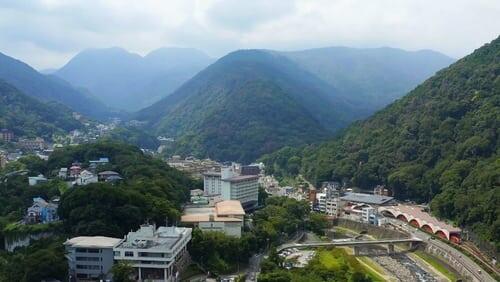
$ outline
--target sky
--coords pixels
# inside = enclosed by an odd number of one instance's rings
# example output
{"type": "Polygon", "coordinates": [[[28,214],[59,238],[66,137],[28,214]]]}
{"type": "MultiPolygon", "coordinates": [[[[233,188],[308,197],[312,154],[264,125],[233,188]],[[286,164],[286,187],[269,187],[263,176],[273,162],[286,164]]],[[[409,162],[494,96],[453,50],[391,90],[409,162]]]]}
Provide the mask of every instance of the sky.
{"type": "Polygon", "coordinates": [[[21,60],[38,69],[59,68],[79,52],[88,48],[104,48],[118,46],[143,55],[159,47],[187,47],[199,49],[214,57],[219,57],[237,49],[259,48],[283,50],[294,50],[332,46],[343,46],[365,48],[387,46],[409,50],[430,49],[438,51],[455,58],[460,58],[497,37],[500,32],[500,0],[294,0],[82,0],[0,0],[0,52],[21,60]]]}

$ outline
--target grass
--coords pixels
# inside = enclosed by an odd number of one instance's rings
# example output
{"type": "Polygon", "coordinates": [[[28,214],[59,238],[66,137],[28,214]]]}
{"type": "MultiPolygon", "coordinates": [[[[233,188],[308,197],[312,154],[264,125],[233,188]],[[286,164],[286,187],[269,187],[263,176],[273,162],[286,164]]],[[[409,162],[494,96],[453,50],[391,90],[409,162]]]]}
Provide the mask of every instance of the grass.
{"type": "Polygon", "coordinates": [[[385,281],[384,277],[383,277],[374,269],[366,267],[359,262],[356,257],[347,253],[345,249],[341,248],[335,248],[331,249],[326,249],[318,251],[317,255],[320,263],[326,268],[330,270],[340,270],[343,266],[347,265],[352,272],[359,272],[367,274],[373,281],[385,281]]]}
{"type": "Polygon", "coordinates": [[[443,262],[442,262],[436,258],[420,250],[418,250],[414,252],[417,256],[429,264],[436,270],[445,276],[452,281],[456,281],[458,278],[456,274],[451,271],[445,266],[443,262]]]}
{"type": "Polygon", "coordinates": [[[385,271],[381,266],[375,263],[370,259],[366,257],[358,257],[357,259],[368,266],[369,267],[364,267],[366,270],[368,275],[375,281],[386,281],[385,274],[384,276],[385,271]]]}

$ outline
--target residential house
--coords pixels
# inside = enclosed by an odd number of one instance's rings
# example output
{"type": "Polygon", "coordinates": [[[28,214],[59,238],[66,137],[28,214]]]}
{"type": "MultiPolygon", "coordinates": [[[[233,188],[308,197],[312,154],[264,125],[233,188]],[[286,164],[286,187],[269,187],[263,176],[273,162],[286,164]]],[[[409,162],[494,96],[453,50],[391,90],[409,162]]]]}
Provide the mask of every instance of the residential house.
{"type": "Polygon", "coordinates": [[[98,181],[98,176],[89,171],[85,170],[84,170],[82,171],[81,171],[79,176],[76,179],[75,184],[81,186],[87,185],[91,183],[97,183],[98,181]]]}
{"type": "Polygon", "coordinates": [[[47,223],[59,220],[59,218],[57,214],[58,204],[59,203],[58,199],[54,199],[54,201],[48,202],[43,199],[44,198],[38,197],[33,198],[33,202],[32,206],[27,209],[27,213],[25,217],[25,222],[28,224],[47,223]]]}

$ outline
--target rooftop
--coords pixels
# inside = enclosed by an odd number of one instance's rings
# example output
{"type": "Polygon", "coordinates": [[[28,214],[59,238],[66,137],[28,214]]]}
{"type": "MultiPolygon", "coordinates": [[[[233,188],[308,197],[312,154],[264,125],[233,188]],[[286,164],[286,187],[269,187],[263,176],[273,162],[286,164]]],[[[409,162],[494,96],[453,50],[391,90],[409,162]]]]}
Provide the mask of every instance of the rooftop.
{"type": "Polygon", "coordinates": [[[459,232],[460,228],[455,227],[449,224],[434,217],[428,213],[422,210],[422,208],[418,206],[401,204],[390,208],[393,210],[398,211],[407,214],[415,218],[417,218],[426,222],[447,230],[450,232],[459,232]]]}
{"type": "Polygon", "coordinates": [[[229,217],[221,217],[214,215],[211,219],[211,214],[203,214],[199,213],[201,214],[195,214],[183,215],[181,218],[181,222],[190,223],[207,222],[211,221],[218,222],[242,222],[243,220],[239,218],[229,217]]]}
{"type": "Polygon", "coordinates": [[[215,211],[218,216],[237,215],[243,216],[246,214],[245,213],[242,206],[240,201],[236,200],[224,200],[226,201],[217,202],[215,205],[215,211]]]}
{"type": "Polygon", "coordinates": [[[177,227],[173,226],[167,227],[160,227],[155,230],[155,226],[151,225],[142,225],[139,230],[133,232],[129,232],[125,239],[116,246],[118,248],[139,249],[160,250],[164,251],[173,249],[177,242],[181,240],[184,236],[188,236],[192,230],[191,228],[177,227]]]}
{"type": "Polygon", "coordinates": [[[378,205],[382,205],[387,203],[394,199],[393,198],[393,197],[377,195],[361,193],[346,192],[344,196],[341,197],[341,200],[345,201],[363,203],[378,205]]]}
{"type": "Polygon", "coordinates": [[[75,237],[71,239],[69,239],[63,244],[65,245],[69,245],[73,247],[88,248],[112,248],[119,243],[122,239],[100,236],[81,236],[79,237],[75,237]]]}
{"type": "Polygon", "coordinates": [[[239,176],[234,176],[230,178],[222,179],[222,181],[235,182],[247,180],[257,179],[260,177],[257,175],[237,175],[239,176]]]}

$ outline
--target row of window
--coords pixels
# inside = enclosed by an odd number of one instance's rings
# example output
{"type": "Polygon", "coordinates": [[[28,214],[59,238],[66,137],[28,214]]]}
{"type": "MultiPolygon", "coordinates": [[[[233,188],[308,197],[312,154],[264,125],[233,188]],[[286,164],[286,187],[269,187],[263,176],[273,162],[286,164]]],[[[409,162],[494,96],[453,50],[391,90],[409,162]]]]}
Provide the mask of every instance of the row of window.
{"type": "Polygon", "coordinates": [[[101,253],[101,249],[81,248],[76,248],[76,252],[79,253],[101,253]]]}
{"type": "Polygon", "coordinates": [[[76,268],[79,269],[96,270],[102,270],[102,266],[96,265],[78,265],[77,263],[76,268]]]}
{"type": "MultiPolygon", "coordinates": [[[[171,255],[168,253],[157,253],[143,252],[139,252],[138,255],[140,257],[148,257],[161,258],[168,257],[171,255]]],[[[134,257],[134,253],[131,251],[125,251],[124,254],[125,257],[134,257]]],[[[119,251],[114,251],[114,256],[121,256],[121,252],[119,251]]]]}
{"type": "Polygon", "coordinates": [[[77,256],[76,259],[76,261],[102,261],[102,257],[85,257],[77,256]]]}

